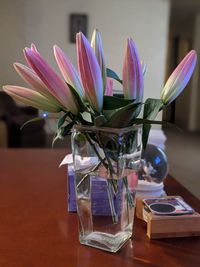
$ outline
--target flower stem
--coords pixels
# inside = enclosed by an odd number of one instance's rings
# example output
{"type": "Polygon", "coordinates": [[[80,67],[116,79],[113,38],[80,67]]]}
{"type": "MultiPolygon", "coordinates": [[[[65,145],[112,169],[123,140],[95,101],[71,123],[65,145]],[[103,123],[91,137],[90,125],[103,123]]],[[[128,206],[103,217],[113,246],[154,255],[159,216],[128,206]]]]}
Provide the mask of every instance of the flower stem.
{"type": "Polygon", "coordinates": [[[126,190],[126,194],[127,204],[128,204],[130,209],[134,207],[134,204],[132,195],[129,188],[127,177],[124,177],[123,180],[124,185],[126,190]]]}
{"type": "Polygon", "coordinates": [[[115,211],[115,209],[113,199],[113,187],[111,183],[111,180],[108,179],[107,182],[107,189],[109,201],[110,208],[111,210],[112,220],[114,224],[118,223],[118,217],[115,211]]]}
{"type": "Polygon", "coordinates": [[[89,177],[89,173],[90,174],[98,169],[101,164],[101,162],[100,162],[96,165],[85,175],[83,177],[80,181],[76,186],[76,188],[77,188],[81,185],[83,181],[89,177]]]}
{"type": "MultiPolygon", "coordinates": [[[[115,195],[116,194],[118,189],[118,187],[113,178],[114,168],[113,170],[112,164],[104,149],[104,147],[103,150],[105,157],[104,159],[101,157],[97,149],[94,144],[91,140],[89,135],[86,133],[85,135],[88,141],[93,148],[100,161],[100,164],[96,165],[93,171],[96,170],[97,170],[101,163],[102,163],[104,167],[108,170],[111,177],[111,179],[107,179],[107,189],[109,201],[113,223],[117,223],[118,221],[118,217],[115,211],[115,209],[113,199],[113,191],[115,195]],[[107,160],[107,163],[104,161],[107,160]]],[[[83,177],[83,179],[79,182],[81,182],[88,177],[88,173],[87,175],[83,177]]],[[[99,142],[102,142],[101,141],[99,137],[99,142]]],[[[103,147],[101,143],[99,144],[103,147]]]]}
{"type": "Polygon", "coordinates": [[[108,166],[105,161],[105,157],[103,160],[99,153],[93,142],[90,140],[90,138],[86,132],[85,134],[86,138],[94,150],[99,159],[106,169],[108,168],[108,166]]]}

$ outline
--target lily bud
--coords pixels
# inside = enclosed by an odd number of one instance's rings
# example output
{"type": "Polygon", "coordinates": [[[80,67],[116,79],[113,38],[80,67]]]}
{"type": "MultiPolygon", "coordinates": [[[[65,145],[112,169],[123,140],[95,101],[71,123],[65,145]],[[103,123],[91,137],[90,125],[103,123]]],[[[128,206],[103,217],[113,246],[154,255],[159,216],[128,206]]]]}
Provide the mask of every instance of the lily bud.
{"type": "Polygon", "coordinates": [[[164,87],[161,92],[161,98],[163,102],[165,105],[169,105],[172,101],[176,99],[177,96],[181,93],[188,83],[193,73],[196,63],[197,59],[197,55],[195,51],[191,50],[184,58],[176,68],[168,79],[164,87]]]}
{"type": "Polygon", "coordinates": [[[37,52],[38,52],[36,45],[33,43],[31,45],[31,50],[37,52]]]}
{"type": "Polygon", "coordinates": [[[46,97],[58,106],[62,105],[52,96],[48,90],[48,89],[45,84],[44,84],[33,70],[22,64],[18,63],[14,63],[14,67],[18,74],[21,76],[23,80],[33,87],[35,91],[46,97]]]}
{"type": "Polygon", "coordinates": [[[6,85],[8,86],[3,86],[3,90],[14,99],[21,102],[25,104],[33,107],[38,109],[50,112],[56,113],[61,111],[61,107],[58,106],[53,103],[47,98],[39,93],[31,89],[26,88],[18,86],[6,85]]]}
{"type": "Polygon", "coordinates": [[[54,48],[54,53],[56,61],[61,72],[66,82],[71,85],[82,98],[84,97],[84,94],[82,85],[80,80],[79,75],[77,71],[73,65],[65,54],[62,50],[62,49],[55,45],[54,48]]]}
{"type": "Polygon", "coordinates": [[[101,70],[103,82],[104,91],[105,90],[106,84],[106,71],[105,60],[103,48],[101,35],[99,31],[95,29],[93,33],[91,41],[91,45],[93,49],[95,54],[101,70]]]}
{"type": "Polygon", "coordinates": [[[36,73],[46,86],[51,94],[68,110],[72,112],[73,114],[77,114],[78,112],[78,107],[74,98],[68,86],[57,74],[50,66],[42,57],[39,53],[32,50],[28,48],[27,47],[24,51],[25,57],[28,61],[30,65],[36,73]]]}
{"type": "Polygon", "coordinates": [[[125,57],[124,61],[123,70],[123,84],[124,96],[129,99],[136,99],[136,102],[141,102],[143,98],[143,89],[144,91],[143,77],[142,68],[141,64],[135,44],[131,38],[128,38],[127,40],[125,57]]]}
{"type": "Polygon", "coordinates": [[[77,50],[78,66],[78,67],[85,93],[85,96],[87,100],[96,112],[101,112],[103,105],[103,84],[102,79],[101,70],[96,57],[92,49],[90,44],[84,35],[81,32],[76,35],[77,50]]]}

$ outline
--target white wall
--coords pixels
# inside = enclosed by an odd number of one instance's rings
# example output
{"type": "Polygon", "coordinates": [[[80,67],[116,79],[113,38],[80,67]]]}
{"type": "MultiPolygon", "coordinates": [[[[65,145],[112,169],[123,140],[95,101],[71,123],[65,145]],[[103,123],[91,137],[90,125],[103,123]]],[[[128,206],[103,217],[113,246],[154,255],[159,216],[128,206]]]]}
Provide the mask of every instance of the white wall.
{"type": "MultiPolygon", "coordinates": [[[[0,42],[0,51],[4,51],[0,63],[1,69],[0,81],[1,85],[8,83],[19,83],[19,80],[12,70],[12,62],[18,60],[23,61],[22,49],[33,42],[37,45],[39,50],[48,60],[52,64],[56,67],[52,52],[52,47],[55,43],[62,47],[71,58],[74,63],[76,62],[76,50],[74,44],[69,43],[69,13],[88,13],[89,25],[89,39],[94,28],[98,28],[102,34],[105,53],[107,61],[107,65],[117,71],[121,77],[121,75],[125,46],[125,41],[127,37],[133,37],[139,50],[140,57],[144,59],[148,66],[145,82],[145,97],[159,97],[164,78],[166,51],[168,33],[169,15],[169,0],[87,0],[17,0],[19,1],[11,0],[0,0],[6,11],[0,18],[0,25],[3,25],[2,34],[5,38],[4,43],[0,42]]],[[[117,90],[119,85],[117,84],[117,90]]]]}
{"type": "Polygon", "coordinates": [[[158,0],[127,0],[123,1],[119,0],[87,0],[83,1],[79,0],[67,1],[61,0],[57,1],[49,0],[42,0],[40,3],[39,15],[37,1],[29,1],[27,14],[29,18],[28,30],[33,25],[28,37],[29,42],[33,41],[37,43],[40,49],[52,62],[53,58],[51,54],[51,46],[56,43],[61,46],[72,59],[76,63],[76,50],[74,45],[68,42],[69,29],[68,24],[68,18],[70,13],[75,12],[80,12],[88,14],[89,18],[89,38],[94,28],[98,28],[102,34],[103,42],[107,61],[107,65],[113,68],[121,75],[122,66],[125,46],[125,41],[127,37],[132,36],[137,44],[141,57],[145,60],[148,65],[148,71],[146,77],[146,96],[158,97],[163,82],[165,63],[167,32],[168,34],[168,23],[169,5],[168,1],[158,0]],[[55,17],[55,14],[60,15],[55,17]],[[37,16],[37,23],[35,19],[37,16]]]}
{"type": "Polygon", "coordinates": [[[0,59],[0,85],[16,83],[22,80],[16,75],[14,70],[12,66],[13,62],[18,61],[22,58],[22,49],[26,43],[25,40],[26,31],[25,30],[25,12],[26,0],[17,0],[19,1],[11,0],[0,0],[0,59]]]}
{"type": "MultiPolygon", "coordinates": [[[[193,131],[200,131],[200,90],[199,77],[200,63],[198,59],[196,69],[193,76],[192,82],[192,86],[190,106],[190,122],[189,129],[193,131]]],[[[195,18],[194,35],[194,48],[197,52],[197,56],[198,55],[200,54],[200,30],[199,32],[200,26],[200,14],[197,14],[195,18]]]]}

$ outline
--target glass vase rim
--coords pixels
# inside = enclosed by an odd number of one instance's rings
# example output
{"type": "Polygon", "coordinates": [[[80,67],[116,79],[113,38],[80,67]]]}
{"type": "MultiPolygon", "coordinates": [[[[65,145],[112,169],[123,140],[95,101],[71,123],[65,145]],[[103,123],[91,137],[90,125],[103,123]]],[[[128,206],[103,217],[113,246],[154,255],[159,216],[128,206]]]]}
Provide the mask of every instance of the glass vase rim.
{"type": "Polygon", "coordinates": [[[142,129],[143,124],[138,124],[126,127],[120,128],[109,127],[105,127],[90,125],[86,125],[76,124],[75,126],[74,124],[73,130],[80,130],[89,131],[100,132],[98,131],[104,132],[120,134],[121,133],[126,133],[132,130],[135,130],[142,129]]]}

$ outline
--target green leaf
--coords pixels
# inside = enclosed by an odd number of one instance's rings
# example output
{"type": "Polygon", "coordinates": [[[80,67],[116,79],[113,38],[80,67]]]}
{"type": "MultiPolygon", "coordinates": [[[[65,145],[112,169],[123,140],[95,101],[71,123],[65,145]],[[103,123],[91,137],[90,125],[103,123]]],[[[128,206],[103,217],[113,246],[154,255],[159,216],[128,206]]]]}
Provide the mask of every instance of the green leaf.
{"type": "Polygon", "coordinates": [[[105,116],[106,120],[109,120],[113,115],[116,111],[116,109],[112,110],[103,110],[103,115],[105,116]]]}
{"type": "Polygon", "coordinates": [[[112,127],[117,128],[122,128],[128,126],[129,126],[130,122],[135,116],[135,112],[137,109],[141,104],[142,103],[132,103],[130,104],[125,106],[121,108],[116,110],[109,119],[107,123],[104,126],[112,127]]]}
{"type": "Polygon", "coordinates": [[[84,112],[86,110],[86,106],[85,106],[84,102],[78,92],[68,83],[67,84],[69,87],[74,97],[75,98],[80,110],[80,112],[84,112]]]}
{"type": "Polygon", "coordinates": [[[103,110],[111,110],[120,108],[125,106],[129,104],[134,102],[135,100],[126,99],[113,96],[104,96],[103,101],[103,110]]]}
{"type": "MultiPolygon", "coordinates": [[[[56,133],[53,139],[52,143],[52,147],[53,147],[55,143],[58,139],[62,139],[67,135],[71,133],[71,130],[75,122],[76,121],[73,121],[71,122],[65,126],[62,127],[62,125],[58,128],[56,133]]],[[[62,119],[64,116],[61,118],[62,119]]]]}
{"type": "Polygon", "coordinates": [[[106,119],[104,115],[99,115],[101,116],[96,117],[94,121],[94,125],[97,127],[99,127],[105,124],[107,120],[106,119]]]}
{"type": "MultiPolygon", "coordinates": [[[[144,108],[143,119],[154,120],[159,112],[163,106],[163,104],[162,100],[158,99],[156,99],[148,98],[145,102],[144,108]]],[[[148,123],[144,124],[143,125],[143,130],[142,139],[143,147],[145,150],[148,140],[148,138],[151,127],[151,124],[146,124],[148,123]]]]}
{"type": "Polygon", "coordinates": [[[66,119],[69,115],[69,112],[67,112],[67,113],[62,116],[62,117],[58,119],[57,126],[58,129],[60,129],[63,124],[64,124],[66,119]]]}
{"type": "Polygon", "coordinates": [[[107,77],[112,78],[116,80],[122,84],[122,81],[116,73],[117,72],[115,72],[112,70],[108,68],[106,68],[106,75],[107,77]]]}
{"type": "Polygon", "coordinates": [[[143,124],[143,129],[142,140],[144,150],[147,144],[148,138],[148,137],[151,127],[152,124],[160,124],[158,125],[165,123],[164,121],[156,121],[144,119],[137,118],[132,121],[133,124],[143,124]]]}
{"type": "Polygon", "coordinates": [[[65,126],[61,128],[61,134],[62,138],[66,136],[67,135],[71,134],[71,130],[74,125],[75,122],[73,121],[71,122],[65,126]]]}
{"type": "Polygon", "coordinates": [[[32,119],[31,119],[25,122],[20,128],[21,131],[27,124],[37,121],[45,119],[42,117],[37,117],[32,119]]]}
{"type": "MultiPolygon", "coordinates": [[[[91,114],[87,112],[81,113],[83,114],[79,113],[77,116],[78,121],[82,122],[80,123],[84,125],[88,125],[92,126],[93,124],[91,120],[91,114]],[[88,116],[90,117],[87,117],[88,116]]],[[[75,119],[76,121],[76,118],[75,119]]]]}
{"type": "Polygon", "coordinates": [[[151,124],[143,124],[142,140],[142,142],[144,151],[145,150],[148,140],[149,133],[151,128],[151,124]]]}
{"type": "Polygon", "coordinates": [[[163,106],[163,104],[162,100],[158,99],[156,99],[148,98],[145,102],[144,107],[144,111],[143,118],[145,119],[154,120],[159,112],[163,106]]]}

